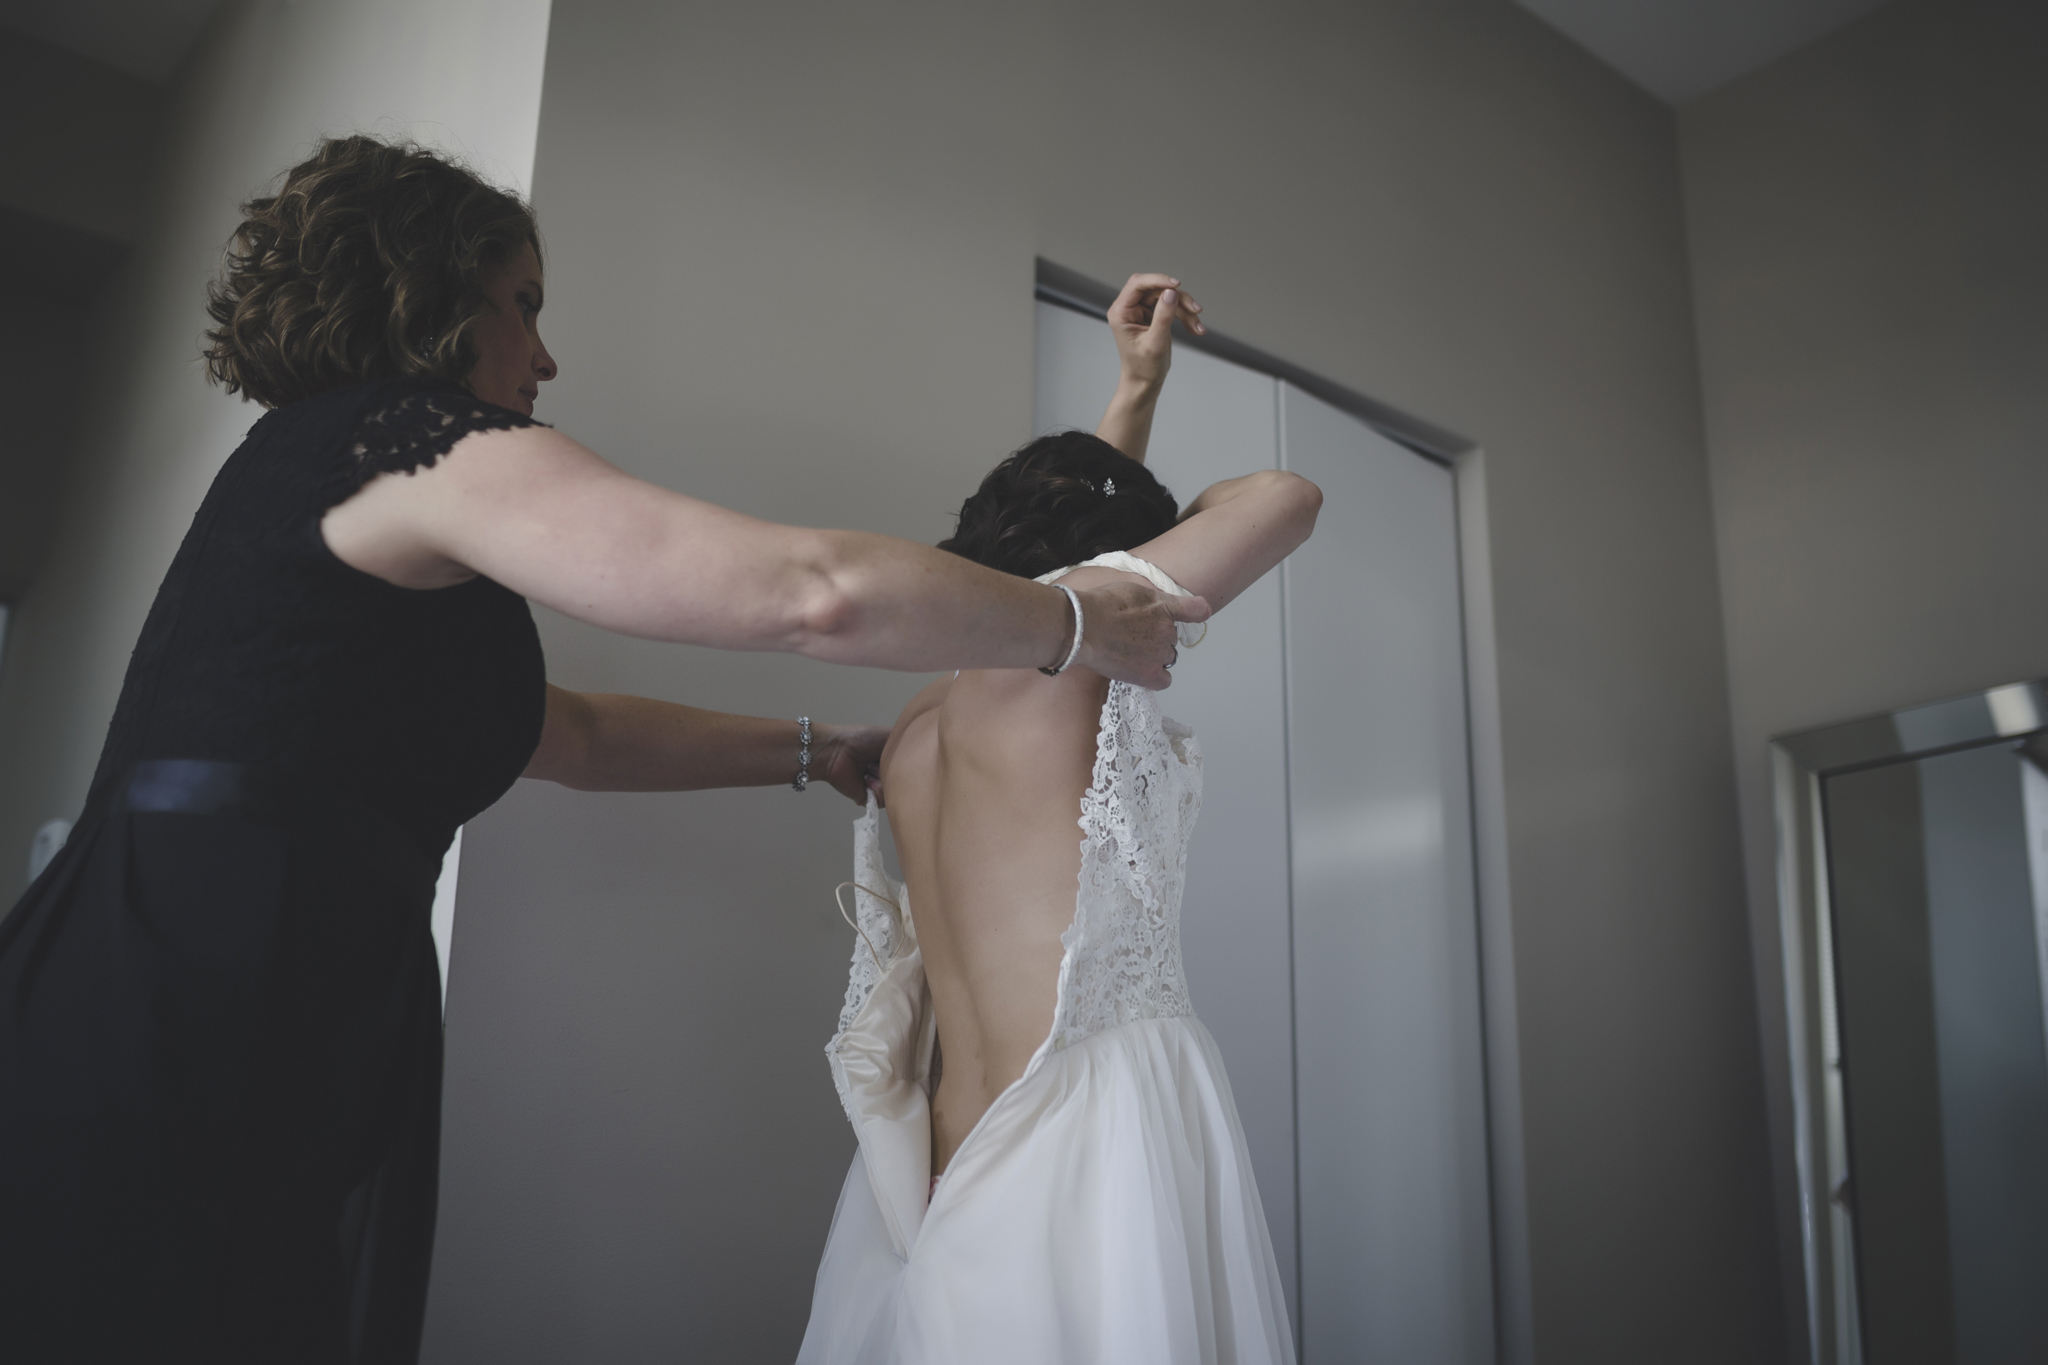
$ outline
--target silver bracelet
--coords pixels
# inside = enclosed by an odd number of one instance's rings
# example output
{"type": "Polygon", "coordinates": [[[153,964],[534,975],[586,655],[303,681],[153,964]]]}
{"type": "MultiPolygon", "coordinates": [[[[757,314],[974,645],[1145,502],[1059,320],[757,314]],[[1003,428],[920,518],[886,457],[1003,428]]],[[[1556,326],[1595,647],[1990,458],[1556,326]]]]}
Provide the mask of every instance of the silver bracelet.
{"type": "Polygon", "coordinates": [[[792,784],[792,789],[798,792],[806,791],[809,778],[808,769],[811,757],[812,728],[809,716],[802,716],[797,719],[800,732],[799,763],[798,773],[792,784]]]}
{"type": "Polygon", "coordinates": [[[1074,618],[1074,632],[1072,645],[1064,660],[1057,667],[1042,667],[1038,670],[1045,675],[1055,677],[1061,675],[1073,662],[1081,648],[1084,631],[1084,621],[1081,605],[1075,591],[1063,583],[1056,583],[1051,585],[1065,594],[1071,605],[1074,618]]]}

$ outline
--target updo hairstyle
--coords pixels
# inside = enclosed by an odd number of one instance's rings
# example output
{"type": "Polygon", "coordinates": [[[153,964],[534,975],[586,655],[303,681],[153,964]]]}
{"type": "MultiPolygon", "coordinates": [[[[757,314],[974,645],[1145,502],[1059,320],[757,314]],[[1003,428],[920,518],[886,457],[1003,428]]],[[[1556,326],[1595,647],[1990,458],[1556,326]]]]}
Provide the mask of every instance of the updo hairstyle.
{"type": "Polygon", "coordinates": [[[962,506],[955,534],[937,547],[1002,572],[1032,578],[1112,551],[1133,549],[1172,528],[1178,519],[1178,502],[1150,471],[1096,436],[1080,431],[1065,431],[1037,438],[1001,462],[962,506]]]}
{"type": "Polygon", "coordinates": [[[276,194],[243,204],[244,219],[230,240],[222,273],[207,289],[207,311],[213,322],[203,354],[210,379],[273,409],[334,388],[391,377],[463,381],[479,359],[472,328],[491,308],[482,283],[528,243],[541,250],[535,215],[520,198],[486,183],[469,170],[423,147],[357,135],[323,140],[311,158],[290,169],[276,194]]]}

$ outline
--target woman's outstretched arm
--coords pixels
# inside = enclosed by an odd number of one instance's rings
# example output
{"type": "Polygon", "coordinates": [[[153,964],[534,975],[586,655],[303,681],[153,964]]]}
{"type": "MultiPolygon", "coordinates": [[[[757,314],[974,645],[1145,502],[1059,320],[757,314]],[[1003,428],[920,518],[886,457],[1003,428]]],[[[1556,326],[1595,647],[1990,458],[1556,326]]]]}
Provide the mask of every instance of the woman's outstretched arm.
{"type": "MultiPolygon", "coordinates": [[[[790,784],[798,772],[799,727],[795,721],[734,715],[633,696],[579,693],[549,685],[542,738],[523,775],[589,791],[675,791],[790,784]]],[[[862,804],[871,785],[880,790],[876,767],[889,728],[813,723],[810,775],[862,804]]]]}
{"type": "Polygon", "coordinates": [[[1201,306],[1179,288],[1179,280],[1159,273],[1132,274],[1106,314],[1116,344],[1121,367],[1118,387],[1095,434],[1130,458],[1144,463],[1157,402],[1171,363],[1172,341],[1171,326],[1176,317],[1197,336],[1206,330],[1199,318],[1201,306]]]}
{"type": "MultiPolygon", "coordinates": [[[[925,546],[868,533],[800,528],[765,522],[631,478],[560,432],[537,428],[471,434],[430,469],[381,476],[327,515],[321,527],[330,549],[346,563],[401,587],[440,588],[480,574],[565,614],[628,635],[731,649],[788,651],[831,662],[913,671],[971,668],[1031,668],[1059,663],[1072,640],[1073,620],[1063,593],[925,546]]],[[[1205,619],[1207,603],[1169,597],[1126,582],[1088,591],[1081,663],[1105,675],[1159,689],[1169,684],[1175,621],[1205,619]]]]}

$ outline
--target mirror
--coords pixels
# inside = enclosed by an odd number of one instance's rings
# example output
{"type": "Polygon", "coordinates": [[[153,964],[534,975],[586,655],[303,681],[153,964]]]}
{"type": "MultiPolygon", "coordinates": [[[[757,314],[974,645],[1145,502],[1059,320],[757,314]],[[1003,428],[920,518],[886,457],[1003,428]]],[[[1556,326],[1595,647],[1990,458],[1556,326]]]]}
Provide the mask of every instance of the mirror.
{"type": "Polygon", "coordinates": [[[1775,744],[1783,911],[1814,1359],[1832,1365],[1974,1365],[2048,1358],[2048,886],[2048,688],[2025,684],[1781,738],[1775,744]]]}

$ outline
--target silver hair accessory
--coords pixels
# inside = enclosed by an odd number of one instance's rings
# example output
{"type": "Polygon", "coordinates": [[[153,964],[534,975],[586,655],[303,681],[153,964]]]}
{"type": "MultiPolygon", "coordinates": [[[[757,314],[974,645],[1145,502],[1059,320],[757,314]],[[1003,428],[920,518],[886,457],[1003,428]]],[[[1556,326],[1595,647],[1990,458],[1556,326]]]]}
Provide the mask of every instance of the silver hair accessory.
{"type": "Polygon", "coordinates": [[[1113,496],[1117,490],[1113,478],[1109,478],[1104,480],[1101,490],[1104,496],[1113,496]]]}

